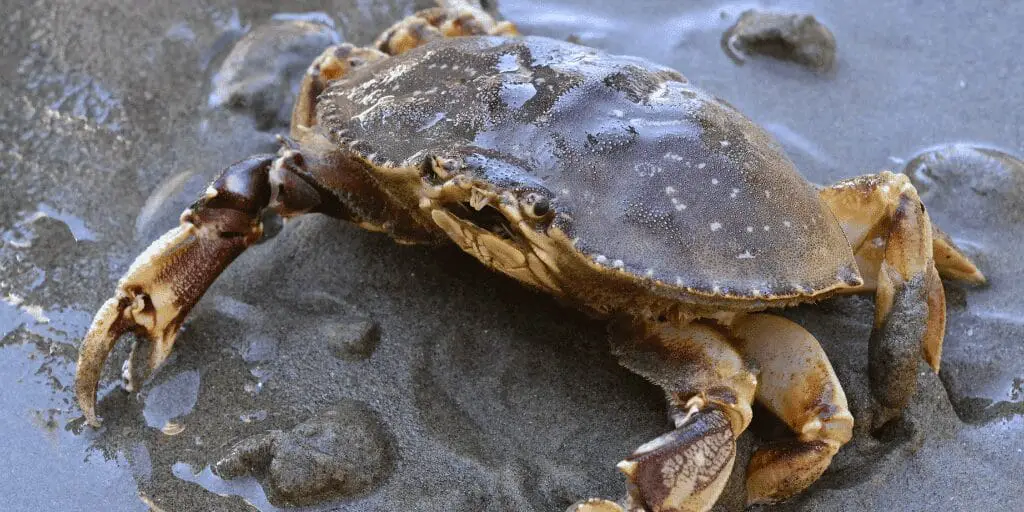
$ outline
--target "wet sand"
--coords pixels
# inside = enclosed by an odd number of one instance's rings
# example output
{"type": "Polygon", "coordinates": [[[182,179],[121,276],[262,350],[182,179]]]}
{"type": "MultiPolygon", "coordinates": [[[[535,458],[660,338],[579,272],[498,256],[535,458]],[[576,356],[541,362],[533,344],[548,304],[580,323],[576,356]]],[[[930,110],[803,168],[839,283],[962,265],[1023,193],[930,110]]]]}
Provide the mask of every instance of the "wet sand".
{"type": "MultiPolygon", "coordinates": [[[[209,469],[240,440],[275,429],[288,430],[344,403],[360,403],[395,456],[386,476],[355,496],[322,503],[312,510],[561,510],[583,496],[619,497],[625,489],[613,463],[667,428],[660,391],[617,365],[607,350],[604,326],[487,270],[454,248],[408,247],[326,218],[302,218],[246,253],[214,285],[186,323],[171,361],[135,396],[117,387],[117,370],[128,343],[113,354],[99,393],[103,430],[82,429],[71,386],[78,340],[134,256],[175,220],[222,167],[255,152],[274,151],[273,132],[258,131],[251,118],[208,106],[213,73],[235,40],[281,11],[275,2],[100,2],[49,1],[31,5],[9,2],[0,36],[0,176],[0,411],[0,430],[7,439],[7,505],[16,510],[181,510],[274,510],[255,478],[220,479],[209,469]],[[338,357],[338,341],[352,324],[369,321],[379,325],[380,339],[370,357],[338,357]]],[[[838,46],[836,69],[826,75],[759,57],[738,66],[721,51],[720,36],[749,4],[645,0],[626,11],[613,2],[504,0],[501,11],[527,33],[567,38],[618,53],[636,54],[679,69],[693,82],[732,103],[774,134],[811,180],[823,183],[884,168],[901,169],[914,155],[934,146],[965,142],[1024,156],[1024,61],[1016,46],[1024,5],[1004,2],[910,7],[901,2],[786,2],[778,8],[812,13],[834,32],[838,46]]],[[[1024,304],[1018,296],[1024,188],[1011,186],[1022,169],[1000,165],[918,175],[932,218],[975,256],[992,283],[981,290],[948,285],[949,319],[942,372],[937,377],[921,366],[919,390],[903,421],[877,439],[861,428],[818,484],[778,510],[1013,510],[1024,493],[1024,343],[1024,304]]],[[[786,312],[823,342],[858,419],[868,407],[867,344],[873,305],[867,298],[843,298],[786,312]]],[[[345,40],[362,44],[415,7],[411,1],[337,0],[289,4],[288,12],[324,11],[345,40]]],[[[739,464],[718,509],[742,509],[742,460],[776,425],[760,418],[740,443],[739,464]]]]}

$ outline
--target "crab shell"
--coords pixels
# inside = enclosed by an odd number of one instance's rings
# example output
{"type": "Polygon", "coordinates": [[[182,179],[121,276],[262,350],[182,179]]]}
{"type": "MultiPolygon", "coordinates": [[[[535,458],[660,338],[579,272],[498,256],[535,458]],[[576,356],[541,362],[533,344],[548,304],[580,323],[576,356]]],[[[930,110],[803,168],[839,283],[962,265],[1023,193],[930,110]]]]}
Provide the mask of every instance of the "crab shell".
{"type": "MultiPolygon", "coordinates": [[[[389,231],[398,239],[422,240],[442,233],[486,264],[520,280],[602,312],[620,311],[662,313],[675,307],[689,311],[752,310],[815,299],[862,283],[850,246],[835,217],[770,136],[728,104],[692,86],[677,72],[639,58],[604,54],[598,50],[546,38],[467,37],[448,39],[361,67],[325,88],[316,105],[317,133],[301,141],[305,155],[318,146],[340,148],[360,162],[359,178],[374,185],[339,184],[337,190],[363,190],[367,193],[343,197],[366,227],[389,231]]],[[[331,185],[328,175],[315,177],[331,185]]]]}

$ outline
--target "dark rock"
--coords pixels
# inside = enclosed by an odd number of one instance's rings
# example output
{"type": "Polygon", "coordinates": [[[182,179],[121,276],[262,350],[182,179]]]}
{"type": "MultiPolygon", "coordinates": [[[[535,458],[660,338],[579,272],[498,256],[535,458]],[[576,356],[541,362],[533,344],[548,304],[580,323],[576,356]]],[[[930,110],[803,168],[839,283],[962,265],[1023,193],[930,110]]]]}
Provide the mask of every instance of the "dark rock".
{"type": "Polygon", "coordinates": [[[333,498],[350,497],[366,494],[374,489],[389,475],[394,464],[391,443],[375,412],[359,402],[347,401],[340,405],[298,425],[288,431],[274,430],[262,435],[252,437],[237,444],[228,456],[216,463],[215,470],[218,475],[228,479],[250,474],[259,478],[271,500],[286,505],[306,505],[333,498]]]}
{"type": "Polygon", "coordinates": [[[723,48],[729,56],[739,63],[746,61],[746,54],[759,54],[794,62],[819,71],[826,71],[832,69],[835,61],[836,41],[830,30],[815,19],[814,15],[798,14],[772,13],[749,10],[743,13],[732,27],[723,34],[722,41],[723,48]]]}
{"type": "Polygon", "coordinates": [[[334,355],[342,359],[351,361],[365,359],[371,355],[376,348],[380,340],[380,332],[379,325],[375,322],[367,320],[355,320],[348,322],[335,322],[322,326],[322,331],[329,336],[328,345],[334,355]]]}
{"type": "Polygon", "coordinates": [[[225,107],[250,115],[259,129],[267,130],[277,126],[287,126],[290,120],[291,109],[305,72],[316,57],[327,47],[340,41],[340,37],[332,26],[325,24],[329,19],[315,21],[288,18],[271,21],[254,29],[239,40],[224,60],[214,77],[209,102],[212,107],[225,107]]]}
{"type": "MultiPolygon", "coordinates": [[[[911,177],[921,194],[930,196],[929,206],[938,201],[947,204],[962,200],[965,194],[975,201],[984,201],[985,206],[998,212],[1002,220],[1018,224],[1024,222],[1024,211],[1020,207],[1024,198],[1024,162],[1013,156],[994,149],[976,147],[964,144],[952,144],[926,151],[915,157],[907,164],[904,172],[911,177]]],[[[964,220],[971,223],[989,224],[989,219],[983,216],[970,216],[964,220]]]]}

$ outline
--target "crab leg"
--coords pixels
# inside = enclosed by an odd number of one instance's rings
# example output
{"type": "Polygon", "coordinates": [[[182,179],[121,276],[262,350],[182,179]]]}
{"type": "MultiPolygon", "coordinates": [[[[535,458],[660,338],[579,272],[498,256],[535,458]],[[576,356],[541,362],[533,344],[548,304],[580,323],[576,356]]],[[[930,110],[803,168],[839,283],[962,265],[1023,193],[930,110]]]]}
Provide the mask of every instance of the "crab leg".
{"type": "Polygon", "coordinates": [[[496,35],[515,36],[519,33],[511,22],[494,20],[489,14],[471,3],[461,0],[445,0],[438,3],[442,6],[420,11],[393,25],[383,32],[372,47],[357,47],[347,43],[328,47],[310,66],[300,87],[296,105],[292,112],[290,136],[297,140],[303,138],[304,132],[316,124],[315,109],[316,99],[330,81],[341,79],[352,69],[373,61],[403,53],[435,39],[475,35],[496,35]]]}
{"type": "Polygon", "coordinates": [[[932,229],[932,243],[935,266],[941,278],[979,285],[987,282],[984,276],[979,270],[952,240],[952,238],[933,224],[932,229]]]}
{"type": "MultiPolygon", "coordinates": [[[[148,364],[150,370],[155,369],[169,356],[178,330],[188,313],[222,271],[262,234],[261,213],[269,206],[284,215],[293,215],[312,210],[320,205],[320,196],[316,189],[293,171],[299,154],[287,149],[280,155],[257,155],[230,166],[216,179],[201,198],[181,214],[179,226],[171,230],[150,245],[133,263],[119,282],[114,296],[99,309],[80,347],[75,383],[76,397],[88,423],[94,426],[99,424],[95,411],[97,388],[102,368],[114,345],[122,334],[132,332],[152,343],[148,364]]],[[[318,211],[344,217],[346,212],[319,207],[318,211]]],[[[133,388],[130,356],[125,374],[129,377],[128,389],[133,388]]]]}
{"type": "Polygon", "coordinates": [[[443,0],[438,2],[441,6],[420,11],[395,24],[383,32],[374,45],[377,49],[390,55],[398,55],[436,39],[475,35],[490,35],[517,36],[518,32],[513,23],[506,21],[496,21],[486,12],[470,2],[457,0],[443,0]]]}
{"type": "MultiPolygon", "coordinates": [[[[704,511],[713,506],[729,478],[735,457],[735,440],[751,421],[751,403],[758,379],[730,343],[724,331],[710,324],[692,323],[681,325],[662,323],[646,325],[625,322],[616,325],[613,337],[615,351],[623,365],[665,389],[675,430],[644,444],[617,466],[628,478],[629,494],[626,499],[626,509],[659,512],[704,511]]],[[[623,510],[610,502],[603,500],[590,500],[576,505],[575,511],[588,512],[623,510]]]]}
{"type": "Polygon", "coordinates": [[[342,78],[354,68],[373,61],[386,58],[387,55],[373,48],[357,47],[347,43],[330,46],[319,55],[307,70],[300,88],[292,113],[290,135],[292,139],[301,140],[306,132],[316,124],[315,109],[317,97],[327,86],[328,82],[342,78]]]}
{"type": "Polygon", "coordinates": [[[917,358],[921,353],[933,369],[938,372],[945,329],[945,297],[940,274],[974,283],[983,283],[985,278],[948,237],[933,227],[916,190],[905,175],[884,172],[841,182],[821,191],[821,196],[835,214],[852,246],[866,284],[856,291],[876,291],[876,315],[870,342],[871,386],[880,409],[874,423],[878,426],[899,415],[915,391],[917,358]]]}
{"type": "Polygon", "coordinates": [[[773,443],[759,449],[753,456],[747,468],[747,504],[770,503],[780,501],[799,493],[819,478],[841,446],[851,439],[854,419],[848,410],[846,397],[826,355],[812,335],[796,323],[781,317],[765,314],[743,316],[731,326],[731,332],[740,342],[737,348],[743,355],[752,359],[760,369],[756,399],[784,421],[797,435],[796,439],[773,443]]]}

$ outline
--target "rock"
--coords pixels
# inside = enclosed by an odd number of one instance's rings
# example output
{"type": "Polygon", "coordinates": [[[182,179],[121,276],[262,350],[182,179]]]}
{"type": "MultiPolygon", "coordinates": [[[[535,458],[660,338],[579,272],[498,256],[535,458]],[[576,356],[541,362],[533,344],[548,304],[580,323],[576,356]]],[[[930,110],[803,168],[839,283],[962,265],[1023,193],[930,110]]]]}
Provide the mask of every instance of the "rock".
{"type": "Polygon", "coordinates": [[[747,54],[759,54],[794,62],[818,71],[827,71],[833,68],[835,60],[836,42],[830,30],[815,19],[814,15],[800,14],[770,13],[753,10],[744,11],[735,24],[723,34],[722,45],[727,54],[738,63],[745,61],[747,54]]]}
{"type": "Polygon", "coordinates": [[[326,24],[328,19],[317,20],[286,18],[271,21],[254,29],[239,40],[221,64],[218,72],[214,76],[208,104],[213,107],[225,107],[250,115],[262,131],[276,127],[289,125],[291,110],[302,79],[310,64],[327,47],[340,41],[340,37],[333,27],[326,24]]]}
{"type": "MultiPolygon", "coordinates": [[[[916,156],[907,164],[904,172],[911,177],[922,196],[929,197],[928,205],[933,207],[933,201],[963,210],[963,201],[984,202],[985,206],[999,213],[1002,220],[1018,224],[1024,222],[1024,211],[1021,207],[1024,196],[1024,162],[1013,156],[994,149],[976,147],[964,144],[951,144],[932,149],[916,156]]],[[[988,220],[984,217],[962,219],[979,227],[988,225],[988,220]]]]}
{"type": "Polygon", "coordinates": [[[1024,395],[1021,391],[1024,372],[1024,345],[1006,341],[1024,338],[1023,308],[1019,304],[1019,287],[1014,284],[1024,268],[1017,249],[1024,243],[1024,232],[1019,228],[1024,221],[1024,162],[1014,156],[997,150],[962,144],[948,144],[925,151],[910,160],[903,171],[911,178],[928,208],[932,221],[956,234],[956,240],[981,266],[989,281],[987,287],[971,290],[968,296],[959,288],[947,285],[949,301],[947,331],[940,377],[959,418],[968,423],[983,424],[1024,414],[1024,395]],[[994,223],[1005,224],[1007,229],[993,230],[994,223]]]}
{"type": "Polygon", "coordinates": [[[367,320],[356,320],[348,322],[335,322],[322,326],[321,330],[325,335],[329,336],[328,345],[334,355],[342,359],[351,361],[365,359],[369,357],[376,348],[380,340],[380,332],[379,325],[375,322],[367,320]]]}
{"type": "Polygon", "coordinates": [[[365,494],[376,488],[391,471],[394,464],[391,443],[375,412],[359,402],[347,401],[334,408],[323,412],[287,431],[273,430],[263,435],[255,436],[236,444],[229,455],[216,463],[215,470],[218,475],[228,479],[250,474],[259,478],[272,502],[293,506],[306,505],[333,498],[352,497],[365,494]]]}

